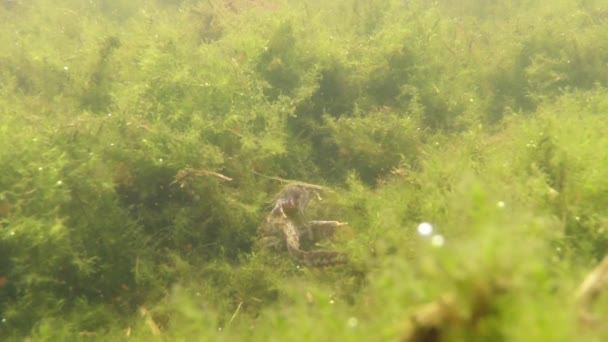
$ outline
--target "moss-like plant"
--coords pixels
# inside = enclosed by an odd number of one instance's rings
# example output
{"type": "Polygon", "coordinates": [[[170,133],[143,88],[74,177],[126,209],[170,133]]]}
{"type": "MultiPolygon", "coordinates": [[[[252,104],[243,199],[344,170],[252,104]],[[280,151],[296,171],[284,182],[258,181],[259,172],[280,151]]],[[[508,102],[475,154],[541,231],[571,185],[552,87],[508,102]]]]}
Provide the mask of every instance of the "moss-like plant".
{"type": "Polygon", "coordinates": [[[606,339],[607,331],[592,322],[606,318],[601,287],[596,287],[600,305],[585,307],[594,317],[577,320],[580,308],[571,299],[583,278],[606,255],[607,151],[606,5],[601,0],[521,1],[494,3],[480,0],[454,1],[340,0],[335,2],[274,0],[236,1],[100,1],[0,1],[0,223],[0,340],[153,340],[396,340],[545,340],[606,339]],[[253,249],[259,228],[286,179],[322,185],[331,190],[304,214],[305,218],[338,218],[349,223],[336,231],[336,239],[307,247],[340,250],[350,256],[344,265],[322,268],[301,267],[284,253],[253,249]]]}

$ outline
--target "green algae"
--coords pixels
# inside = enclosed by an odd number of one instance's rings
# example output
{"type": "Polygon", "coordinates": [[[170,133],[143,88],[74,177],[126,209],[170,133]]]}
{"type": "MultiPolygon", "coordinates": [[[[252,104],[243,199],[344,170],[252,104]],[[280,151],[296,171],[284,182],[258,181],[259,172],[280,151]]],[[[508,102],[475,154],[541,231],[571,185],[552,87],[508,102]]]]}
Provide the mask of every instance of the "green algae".
{"type": "MultiPolygon", "coordinates": [[[[581,325],[573,294],[588,272],[607,254],[608,190],[607,120],[608,7],[600,1],[514,1],[495,4],[484,1],[280,1],[36,1],[0,1],[0,210],[0,335],[3,340],[337,340],[407,340],[420,306],[445,297],[456,312],[424,340],[568,340],[605,338],[606,328],[581,325]],[[323,247],[349,254],[348,265],[320,269],[301,267],[291,260],[253,249],[257,230],[283,178],[318,184],[333,190],[308,208],[309,217],[331,217],[350,223],[323,247]],[[434,237],[421,236],[416,229],[421,222],[432,223],[434,237]]],[[[600,297],[595,314],[603,320],[605,298],[600,297]]]]}

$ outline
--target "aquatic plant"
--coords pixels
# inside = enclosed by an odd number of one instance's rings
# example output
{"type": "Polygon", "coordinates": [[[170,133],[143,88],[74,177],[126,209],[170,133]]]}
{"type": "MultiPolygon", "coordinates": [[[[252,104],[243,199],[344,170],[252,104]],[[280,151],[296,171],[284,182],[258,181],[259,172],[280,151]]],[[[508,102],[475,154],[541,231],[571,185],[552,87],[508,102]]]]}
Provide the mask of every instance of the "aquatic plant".
{"type": "Polygon", "coordinates": [[[0,339],[5,340],[150,340],[467,340],[603,340],[608,333],[598,322],[606,317],[603,277],[605,272],[608,175],[607,103],[607,7],[602,1],[514,1],[496,4],[481,0],[451,1],[280,1],[53,1],[0,1],[0,255],[0,339]],[[297,219],[334,218],[347,222],[330,241],[307,241],[306,250],[349,255],[338,264],[320,269],[293,262],[288,250],[257,250],[257,233],[269,214],[290,206],[289,197],[278,205],[276,194],[293,182],[324,187],[323,201],[301,211],[297,219]]]}

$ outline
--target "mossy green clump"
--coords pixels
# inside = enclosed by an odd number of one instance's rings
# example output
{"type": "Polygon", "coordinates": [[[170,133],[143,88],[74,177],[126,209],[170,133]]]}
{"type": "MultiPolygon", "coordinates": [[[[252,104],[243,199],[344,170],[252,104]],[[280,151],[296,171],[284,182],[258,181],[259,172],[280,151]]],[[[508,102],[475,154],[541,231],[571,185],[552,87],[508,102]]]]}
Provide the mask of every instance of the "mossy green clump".
{"type": "Polygon", "coordinates": [[[608,330],[597,323],[606,318],[605,295],[592,307],[574,300],[577,287],[608,252],[608,155],[607,120],[608,7],[601,1],[514,1],[496,4],[480,0],[454,1],[339,0],[334,2],[273,0],[237,1],[99,1],[0,1],[0,209],[0,339],[5,340],[318,340],[527,340],[605,340],[608,330]],[[307,207],[306,219],[349,222],[317,247],[348,254],[348,264],[326,268],[309,268],[256,245],[257,231],[281,189],[292,180],[320,185],[326,190],[307,207]]]}

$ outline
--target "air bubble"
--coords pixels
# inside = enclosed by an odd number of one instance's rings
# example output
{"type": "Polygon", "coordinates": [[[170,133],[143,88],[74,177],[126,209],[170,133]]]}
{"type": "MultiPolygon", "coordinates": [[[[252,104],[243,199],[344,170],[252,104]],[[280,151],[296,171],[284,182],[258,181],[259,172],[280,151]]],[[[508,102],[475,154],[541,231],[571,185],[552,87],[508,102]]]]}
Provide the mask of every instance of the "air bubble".
{"type": "Polygon", "coordinates": [[[426,222],[423,222],[419,224],[417,229],[419,234],[423,236],[429,236],[431,235],[433,231],[433,227],[430,223],[426,222]]]}
{"type": "Polygon", "coordinates": [[[431,244],[436,247],[442,247],[445,243],[445,239],[442,235],[438,234],[435,234],[431,239],[431,244]]]}

